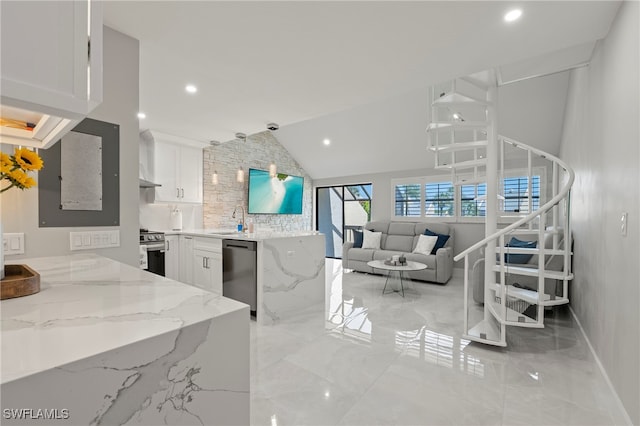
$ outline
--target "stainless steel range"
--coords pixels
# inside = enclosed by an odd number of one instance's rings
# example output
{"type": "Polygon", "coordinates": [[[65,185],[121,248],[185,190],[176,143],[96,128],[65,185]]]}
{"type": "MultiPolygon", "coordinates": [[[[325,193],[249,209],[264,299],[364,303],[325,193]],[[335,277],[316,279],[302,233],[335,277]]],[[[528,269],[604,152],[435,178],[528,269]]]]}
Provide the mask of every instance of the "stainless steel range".
{"type": "Polygon", "coordinates": [[[150,272],[163,276],[165,276],[165,253],[166,249],[165,242],[165,237],[163,232],[156,232],[145,229],[140,229],[140,235],[141,257],[143,252],[146,252],[146,267],[142,267],[142,259],[141,262],[141,267],[150,272]]]}

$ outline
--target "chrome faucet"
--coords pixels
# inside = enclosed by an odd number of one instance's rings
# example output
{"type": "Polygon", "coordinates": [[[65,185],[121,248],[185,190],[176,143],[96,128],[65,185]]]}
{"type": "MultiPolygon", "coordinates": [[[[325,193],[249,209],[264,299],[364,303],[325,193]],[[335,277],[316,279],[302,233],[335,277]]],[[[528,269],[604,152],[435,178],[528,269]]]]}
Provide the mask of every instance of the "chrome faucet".
{"type": "Polygon", "coordinates": [[[246,227],[245,222],[245,210],[243,206],[241,205],[236,205],[233,212],[232,217],[233,218],[235,219],[236,217],[236,213],[238,208],[241,208],[242,210],[242,231],[244,232],[246,227]]]}

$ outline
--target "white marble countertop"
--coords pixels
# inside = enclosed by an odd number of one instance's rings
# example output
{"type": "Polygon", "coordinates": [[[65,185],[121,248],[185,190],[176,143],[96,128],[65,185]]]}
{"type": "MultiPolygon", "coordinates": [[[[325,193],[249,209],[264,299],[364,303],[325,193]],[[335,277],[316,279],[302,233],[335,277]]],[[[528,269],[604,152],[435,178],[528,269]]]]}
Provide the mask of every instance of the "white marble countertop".
{"type": "Polygon", "coordinates": [[[10,263],[26,264],[41,274],[41,291],[34,295],[4,300],[0,304],[1,340],[1,383],[5,383],[162,334],[249,307],[242,303],[93,254],[80,254],[67,256],[25,259],[10,263]]]}
{"type": "Polygon", "coordinates": [[[162,231],[167,235],[186,235],[224,239],[233,239],[253,241],[260,241],[272,239],[291,238],[314,235],[319,235],[319,233],[315,231],[260,231],[253,233],[241,233],[228,229],[188,229],[179,231],[168,230],[162,231]]]}

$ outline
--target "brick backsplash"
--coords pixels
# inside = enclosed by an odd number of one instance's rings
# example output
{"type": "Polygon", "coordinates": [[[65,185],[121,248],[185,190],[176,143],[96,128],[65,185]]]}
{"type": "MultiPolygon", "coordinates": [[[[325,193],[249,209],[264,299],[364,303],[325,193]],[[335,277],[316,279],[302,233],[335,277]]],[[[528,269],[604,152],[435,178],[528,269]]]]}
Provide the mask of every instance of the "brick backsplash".
{"type": "Polygon", "coordinates": [[[277,166],[278,172],[304,177],[303,211],[301,215],[259,214],[247,215],[247,219],[252,219],[258,229],[271,228],[278,231],[307,230],[311,229],[312,215],[312,191],[313,183],[310,177],[269,130],[248,136],[245,141],[235,140],[212,146],[204,149],[203,157],[204,203],[203,220],[205,228],[235,228],[237,221],[232,216],[235,206],[242,205],[246,210],[248,203],[248,168],[267,170],[273,161],[277,166]],[[245,183],[236,182],[236,172],[240,166],[245,170],[245,183]],[[214,171],[218,173],[219,185],[213,185],[211,178],[214,171]]]}

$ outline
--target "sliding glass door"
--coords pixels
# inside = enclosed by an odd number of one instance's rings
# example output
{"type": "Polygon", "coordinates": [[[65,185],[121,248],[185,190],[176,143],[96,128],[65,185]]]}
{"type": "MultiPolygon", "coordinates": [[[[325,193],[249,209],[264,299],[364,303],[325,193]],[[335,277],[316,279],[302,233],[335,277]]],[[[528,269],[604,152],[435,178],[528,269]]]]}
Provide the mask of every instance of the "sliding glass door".
{"type": "Polygon", "coordinates": [[[342,258],[342,246],[345,241],[353,241],[353,231],[361,229],[371,217],[372,184],[363,184],[322,187],[316,188],[316,229],[326,236],[326,257],[342,258]]]}

